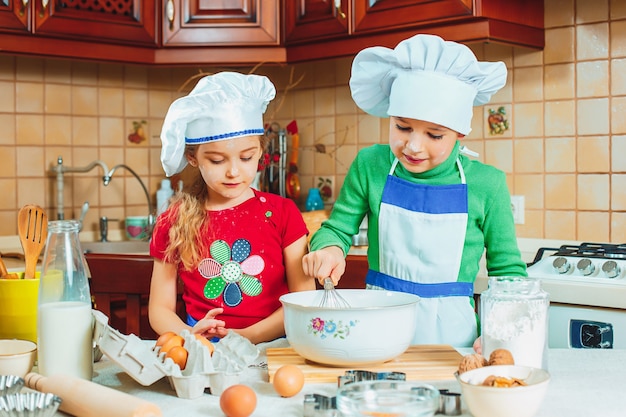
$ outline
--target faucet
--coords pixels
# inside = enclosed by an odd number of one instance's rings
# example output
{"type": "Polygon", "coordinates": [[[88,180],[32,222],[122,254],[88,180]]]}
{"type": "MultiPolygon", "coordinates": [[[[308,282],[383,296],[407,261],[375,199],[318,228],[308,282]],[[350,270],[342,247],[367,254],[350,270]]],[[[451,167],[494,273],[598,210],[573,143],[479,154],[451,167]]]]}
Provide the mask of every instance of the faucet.
{"type": "Polygon", "coordinates": [[[135,171],[128,166],[124,164],[119,164],[114,166],[111,170],[107,172],[103,178],[104,187],[105,186],[109,185],[116,170],[120,168],[123,168],[129,171],[139,182],[145,194],[147,202],[148,208],[148,228],[147,232],[148,236],[151,236],[153,227],[155,222],[155,211],[153,207],[147,187],[135,171]]]}
{"type": "MultiPolygon", "coordinates": [[[[57,161],[57,165],[50,170],[56,172],[57,184],[57,220],[64,220],[64,201],[63,197],[64,181],[64,174],[67,172],[72,172],[83,173],[88,172],[98,166],[100,166],[105,174],[109,172],[107,165],[103,161],[99,160],[94,161],[83,167],[68,167],[63,165],[63,160],[62,156],[58,156],[57,161]]],[[[106,177],[102,177],[104,182],[106,177]]]]}

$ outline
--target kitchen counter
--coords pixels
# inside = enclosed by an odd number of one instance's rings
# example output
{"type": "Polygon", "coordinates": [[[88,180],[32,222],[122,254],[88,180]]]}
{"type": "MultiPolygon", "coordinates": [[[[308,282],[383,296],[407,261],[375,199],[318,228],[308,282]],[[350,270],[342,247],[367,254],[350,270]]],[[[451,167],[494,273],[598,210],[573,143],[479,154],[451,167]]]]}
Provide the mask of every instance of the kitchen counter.
{"type": "MultiPolygon", "coordinates": [[[[539,412],[536,417],[581,417],[596,416],[611,417],[623,416],[626,408],[626,397],[621,393],[626,373],[626,350],[602,350],[550,349],[549,354],[549,366],[552,377],[546,397],[539,412]]],[[[183,415],[187,417],[204,416],[222,416],[219,406],[219,397],[208,394],[193,400],[187,400],[178,398],[166,379],[162,379],[148,387],[143,387],[106,358],[95,364],[95,375],[93,381],[154,402],[160,406],[164,416],[175,417],[183,415]]],[[[267,382],[267,371],[250,368],[242,377],[242,383],[248,384],[256,391],[258,398],[257,408],[251,417],[276,416],[298,417],[303,415],[303,399],[305,393],[316,393],[329,396],[333,396],[337,386],[333,384],[306,384],[302,392],[291,398],[281,398],[274,391],[272,385],[267,382]]],[[[461,392],[457,381],[452,379],[448,381],[430,381],[438,388],[461,392]]],[[[270,347],[285,346],[284,340],[272,343],[270,347]]],[[[463,417],[470,416],[463,404],[463,417]]],[[[469,349],[460,349],[461,354],[469,353],[469,349]]],[[[66,416],[59,412],[56,416],[66,416]]],[[[259,361],[265,359],[261,354],[259,361]]]]}

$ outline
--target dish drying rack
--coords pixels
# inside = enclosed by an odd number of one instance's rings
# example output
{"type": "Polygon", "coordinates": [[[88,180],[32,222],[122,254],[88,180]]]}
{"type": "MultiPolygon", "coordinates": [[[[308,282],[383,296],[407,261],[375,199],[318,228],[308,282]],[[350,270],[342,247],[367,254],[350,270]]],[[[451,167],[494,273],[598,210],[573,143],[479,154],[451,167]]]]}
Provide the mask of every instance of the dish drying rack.
{"type": "Polygon", "coordinates": [[[265,135],[269,140],[266,152],[269,156],[266,167],[261,172],[260,187],[262,191],[266,191],[286,197],[286,183],[287,155],[286,130],[280,127],[279,123],[274,122],[266,126],[265,135]]]}

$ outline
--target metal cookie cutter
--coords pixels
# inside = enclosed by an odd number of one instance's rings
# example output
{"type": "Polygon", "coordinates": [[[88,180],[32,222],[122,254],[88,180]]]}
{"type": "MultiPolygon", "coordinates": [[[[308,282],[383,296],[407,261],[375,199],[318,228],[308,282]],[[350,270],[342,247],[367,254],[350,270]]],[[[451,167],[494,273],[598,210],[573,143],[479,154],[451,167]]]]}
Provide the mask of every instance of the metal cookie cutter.
{"type": "Polygon", "coordinates": [[[338,386],[341,387],[347,384],[355,382],[364,381],[389,380],[406,381],[406,374],[401,372],[374,372],[363,370],[347,370],[343,376],[338,376],[338,386]]]}
{"type": "Polygon", "coordinates": [[[318,394],[306,394],[304,398],[304,410],[303,417],[338,417],[339,415],[338,411],[336,408],[336,397],[329,397],[318,394]]]}
{"type": "Polygon", "coordinates": [[[448,416],[456,416],[461,415],[461,394],[459,393],[451,392],[446,389],[440,389],[440,404],[438,409],[437,414],[442,414],[448,416]]]}

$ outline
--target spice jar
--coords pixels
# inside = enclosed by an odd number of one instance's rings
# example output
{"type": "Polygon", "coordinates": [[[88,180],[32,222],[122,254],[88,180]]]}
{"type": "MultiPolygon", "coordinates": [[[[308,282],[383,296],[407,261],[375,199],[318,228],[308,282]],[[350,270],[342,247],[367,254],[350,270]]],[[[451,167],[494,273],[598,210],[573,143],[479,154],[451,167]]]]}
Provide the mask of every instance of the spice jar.
{"type": "Polygon", "coordinates": [[[541,289],[540,281],[534,278],[502,276],[504,277],[490,277],[488,283],[488,289],[481,294],[480,301],[480,313],[482,334],[481,338],[483,355],[488,358],[492,351],[499,348],[508,349],[512,354],[516,365],[520,365],[547,369],[548,327],[548,318],[549,298],[547,293],[541,289]]]}
{"type": "Polygon", "coordinates": [[[76,220],[60,220],[48,222],[48,233],[40,281],[37,322],[38,350],[38,368],[41,375],[48,376],[60,373],[91,380],[93,369],[93,321],[90,292],[84,257],[80,246],[78,234],[80,227],[80,222],[76,220]]]}

